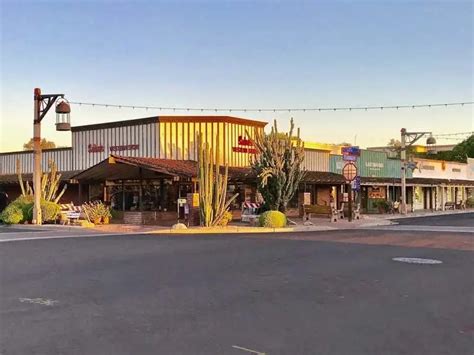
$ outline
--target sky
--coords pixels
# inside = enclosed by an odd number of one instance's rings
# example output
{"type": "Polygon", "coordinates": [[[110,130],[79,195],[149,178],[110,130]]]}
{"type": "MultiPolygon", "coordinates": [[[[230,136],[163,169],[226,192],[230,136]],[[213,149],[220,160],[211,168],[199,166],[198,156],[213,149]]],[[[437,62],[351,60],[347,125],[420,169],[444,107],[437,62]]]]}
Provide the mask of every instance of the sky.
{"type": "MultiPolygon", "coordinates": [[[[471,1],[229,1],[19,1],[1,0],[0,4],[1,20],[1,83],[0,152],[19,150],[32,135],[33,105],[33,88],[40,87],[43,93],[64,93],[70,101],[159,106],[284,108],[293,107],[376,106],[474,101],[474,9],[471,1]]],[[[412,131],[431,131],[436,134],[474,131],[474,106],[461,107],[399,110],[337,112],[229,113],[236,116],[272,122],[275,118],[283,130],[292,116],[301,129],[303,138],[311,141],[333,143],[347,142],[365,147],[386,144],[390,138],[397,138],[402,127],[412,131]]],[[[174,113],[168,111],[96,108],[72,105],[71,121],[73,126],[174,113]]],[[[42,136],[62,146],[70,146],[71,133],[55,132],[55,115],[52,109],[42,122],[42,136]]],[[[446,144],[456,141],[437,141],[446,144]]]]}

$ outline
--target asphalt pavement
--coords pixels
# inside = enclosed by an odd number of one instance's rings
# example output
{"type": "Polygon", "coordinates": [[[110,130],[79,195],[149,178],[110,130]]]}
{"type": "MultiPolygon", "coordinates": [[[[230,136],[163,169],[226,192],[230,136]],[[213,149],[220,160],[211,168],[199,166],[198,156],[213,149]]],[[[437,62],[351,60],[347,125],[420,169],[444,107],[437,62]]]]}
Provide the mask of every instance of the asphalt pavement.
{"type": "Polygon", "coordinates": [[[399,223],[401,225],[415,225],[422,226],[420,225],[431,226],[470,227],[474,228],[474,213],[463,213],[459,214],[442,215],[423,217],[393,219],[392,221],[399,223]]]}
{"type": "MultiPolygon", "coordinates": [[[[260,237],[224,236],[153,236],[138,235],[19,241],[0,244],[0,285],[1,355],[24,354],[220,354],[312,354],[345,355],[435,354],[472,355],[474,347],[474,286],[473,279],[474,253],[466,251],[353,244],[260,237]],[[393,261],[393,257],[417,257],[441,260],[443,264],[431,265],[410,264],[393,261]]],[[[350,235],[351,231],[318,232],[328,237],[350,235]]],[[[370,237],[397,231],[363,231],[370,237]]]]}

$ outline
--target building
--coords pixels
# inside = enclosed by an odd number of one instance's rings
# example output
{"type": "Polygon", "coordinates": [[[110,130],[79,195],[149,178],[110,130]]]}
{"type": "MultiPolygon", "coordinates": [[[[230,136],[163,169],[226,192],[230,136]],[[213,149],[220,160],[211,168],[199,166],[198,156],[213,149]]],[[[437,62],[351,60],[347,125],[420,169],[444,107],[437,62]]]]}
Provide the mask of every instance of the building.
{"type": "MultiPolygon", "coordinates": [[[[255,152],[250,140],[263,131],[267,122],[228,116],[157,116],[147,118],[72,127],[72,144],[70,148],[61,148],[42,151],[42,169],[47,170],[49,160],[54,160],[68,188],[63,200],[67,202],[72,201],[77,204],[90,200],[100,199],[110,204],[125,221],[131,223],[157,223],[168,224],[176,221],[178,210],[178,199],[183,199],[196,189],[198,137],[208,143],[221,163],[229,165],[229,194],[240,193],[232,208],[237,217],[243,201],[256,201],[256,179],[249,168],[250,159],[255,152]]],[[[330,204],[331,194],[337,194],[344,180],[340,174],[329,172],[329,153],[334,148],[309,144],[305,151],[305,168],[309,171],[299,191],[311,192],[312,203],[330,204]]],[[[33,155],[31,151],[0,153],[0,188],[7,192],[13,200],[19,193],[17,172],[17,161],[25,179],[30,181],[33,168],[33,155]]],[[[298,215],[302,196],[297,193],[290,205],[289,215],[298,215]]]]}

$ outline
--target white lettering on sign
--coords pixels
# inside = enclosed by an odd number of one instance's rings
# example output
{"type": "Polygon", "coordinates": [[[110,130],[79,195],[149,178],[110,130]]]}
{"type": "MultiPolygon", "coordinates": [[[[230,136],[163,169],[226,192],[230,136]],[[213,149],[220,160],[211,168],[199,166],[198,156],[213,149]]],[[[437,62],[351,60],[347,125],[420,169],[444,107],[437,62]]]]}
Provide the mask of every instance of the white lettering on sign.
{"type": "Polygon", "coordinates": [[[385,166],[384,165],[383,163],[375,162],[366,162],[365,164],[367,168],[370,168],[381,169],[385,166]]]}

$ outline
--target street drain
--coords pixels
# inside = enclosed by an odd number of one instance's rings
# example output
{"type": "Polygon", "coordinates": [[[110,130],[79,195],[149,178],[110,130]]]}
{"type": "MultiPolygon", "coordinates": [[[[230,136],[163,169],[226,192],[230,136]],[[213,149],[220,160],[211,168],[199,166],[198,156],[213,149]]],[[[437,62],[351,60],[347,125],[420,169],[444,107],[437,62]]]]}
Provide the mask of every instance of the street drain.
{"type": "Polygon", "coordinates": [[[408,263],[419,264],[430,264],[428,265],[442,264],[442,261],[434,259],[417,258],[401,257],[396,257],[391,260],[395,261],[408,263]]]}

